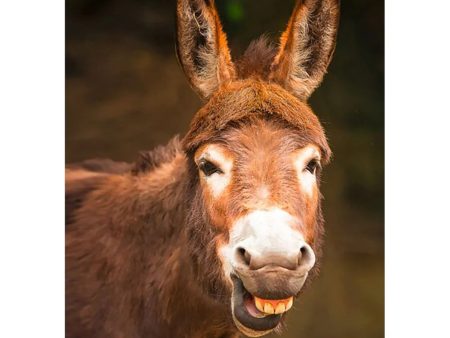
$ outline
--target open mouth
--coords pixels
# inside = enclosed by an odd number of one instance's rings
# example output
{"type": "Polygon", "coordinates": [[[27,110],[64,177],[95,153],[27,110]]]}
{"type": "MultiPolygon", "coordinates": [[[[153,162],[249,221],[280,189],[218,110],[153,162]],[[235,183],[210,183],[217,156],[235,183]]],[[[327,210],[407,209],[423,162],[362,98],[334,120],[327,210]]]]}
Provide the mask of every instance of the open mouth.
{"type": "Polygon", "coordinates": [[[291,309],[293,302],[293,296],[283,299],[263,299],[249,293],[245,288],[241,279],[234,275],[232,275],[232,279],[234,286],[232,301],[232,310],[234,319],[236,324],[241,331],[248,336],[252,336],[254,337],[266,334],[276,328],[281,321],[284,313],[291,309]]]}

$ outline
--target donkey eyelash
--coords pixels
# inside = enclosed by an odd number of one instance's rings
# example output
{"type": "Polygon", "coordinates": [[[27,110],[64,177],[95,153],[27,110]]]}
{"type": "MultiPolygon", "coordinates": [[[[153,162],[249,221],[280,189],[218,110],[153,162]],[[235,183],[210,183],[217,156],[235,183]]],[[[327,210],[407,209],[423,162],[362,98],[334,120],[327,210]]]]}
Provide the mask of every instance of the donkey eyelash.
{"type": "Polygon", "coordinates": [[[304,170],[306,170],[310,172],[310,173],[314,175],[316,172],[317,168],[320,168],[320,163],[318,159],[313,159],[309,161],[304,170]]]}
{"type": "Polygon", "coordinates": [[[204,176],[210,176],[216,173],[222,174],[223,172],[220,168],[213,163],[205,159],[201,159],[198,164],[198,168],[206,175],[204,176]]]}

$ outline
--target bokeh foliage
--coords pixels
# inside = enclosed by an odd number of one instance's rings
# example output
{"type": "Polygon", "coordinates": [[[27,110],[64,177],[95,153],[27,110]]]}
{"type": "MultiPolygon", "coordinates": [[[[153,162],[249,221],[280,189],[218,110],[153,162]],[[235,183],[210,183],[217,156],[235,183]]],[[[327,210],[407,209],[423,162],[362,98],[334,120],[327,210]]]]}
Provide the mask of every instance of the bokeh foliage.
{"type": "MultiPolygon", "coordinates": [[[[373,338],[382,336],[384,328],[384,60],[384,2],[377,0],[341,0],[341,22],[335,56],[323,83],[309,101],[325,127],[334,155],[332,163],[326,168],[322,185],[327,234],[321,275],[297,302],[295,312],[290,314],[286,331],[283,337],[350,338],[373,338]]],[[[174,50],[174,0],[67,0],[66,47],[66,161],[71,162],[93,157],[107,157],[119,160],[134,160],[138,151],[166,142],[175,134],[185,132],[191,117],[201,104],[189,87],[177,63],[174,50]]],[[[276,42],[287,21],[294,4],[294,0],[216,0],[234,57],[241,53],[251,40],[264,33],[276,42]]]]}

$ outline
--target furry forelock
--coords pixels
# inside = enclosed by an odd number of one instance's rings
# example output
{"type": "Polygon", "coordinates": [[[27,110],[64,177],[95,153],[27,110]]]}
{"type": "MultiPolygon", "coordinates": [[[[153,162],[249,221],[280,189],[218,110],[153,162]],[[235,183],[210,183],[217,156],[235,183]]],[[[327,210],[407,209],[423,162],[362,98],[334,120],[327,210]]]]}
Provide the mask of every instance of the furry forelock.
{"type": "Polygon", "coordinates": [[[266,80],[269,76],[271,65],[277,52],[276,46],[270,41],[266,35],[264,35],[259,38],[251,42],[247,49],[241,57],[236,63],[238,78],[243,79],[254,77],[266,80]]]}

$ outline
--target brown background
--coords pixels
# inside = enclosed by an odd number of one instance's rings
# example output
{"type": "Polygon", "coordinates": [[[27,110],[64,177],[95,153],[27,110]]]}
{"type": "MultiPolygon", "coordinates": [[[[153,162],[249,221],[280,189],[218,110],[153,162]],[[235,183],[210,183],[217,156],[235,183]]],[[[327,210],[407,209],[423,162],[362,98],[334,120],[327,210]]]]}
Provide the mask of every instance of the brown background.
{"type": "MultiPolygon", "coordinates": [[[[374,338],[383,336],[384,324],[384,61],[384,3],[379,0],[342,0],[342,14],[336,54],[323,84],[311,98],[310,103],[325,127],[334,153],[334,161],[325,169],[323,187],[327,234],[321,275],[297,303],[288,320],[288,328],[282,337],[335,338],[374,338]]],[[[67,0],[66,85],[66,161],[71,162],[94,157],[106,157],[118,160],[134,160],[139,150],[150,149],[158,144],[167,142],[173,135],[185,132],[191,118],[201,103],[189,87],[176,60],[174,49],[174,0],[67,0]]],[[[239,55],[250,41],[265,32],[275,40],[283,30],[294,4],[293,0],[216,0],[234,55],[239,55]]]]}

